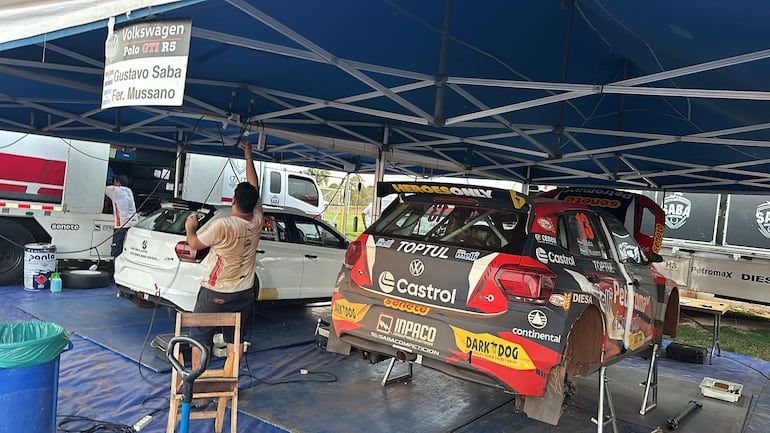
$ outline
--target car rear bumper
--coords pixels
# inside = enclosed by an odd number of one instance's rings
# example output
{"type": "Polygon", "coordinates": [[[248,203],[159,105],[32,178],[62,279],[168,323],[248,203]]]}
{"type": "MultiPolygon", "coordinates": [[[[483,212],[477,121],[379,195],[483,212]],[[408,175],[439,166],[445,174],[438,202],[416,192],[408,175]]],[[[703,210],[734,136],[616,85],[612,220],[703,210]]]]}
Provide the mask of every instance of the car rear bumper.
{"type": "Polygon", "coordinates": [[[145,300],[160,299],[162,305],[169,305],[187,311],[192,311],[195,305],[200,284],[200,278],[197,273],[186,270],[187,264],[181,263],[169,286],[158,282],[154,276],[159,271],[154,269],[140,268],[134,265],[130,265],[118,260],[116,266],[114,277],[116,285],[122,288],[123,293],[132,293],[145,300]]]}
{"type": "Polygon", "coordinates": [[[536,341],[511,332],[511,325],[505,328],[500,325],[506,318],[485,324],[473,316],[465,320],[454,318],[450,323],[443,321],[444,315],[423,310],[414,314],[415,309],[388,298],[383,301],[369,299],[365,296],[336,293],[332,302],[332,325],[327,350],[344,353],[348,345],[367,353],[373,353],[408,360],[465,380],[503,389],[513,393],[538,396],[542,394],[550,369],[562,361],[561,352],[551,349],[536,341]]]}

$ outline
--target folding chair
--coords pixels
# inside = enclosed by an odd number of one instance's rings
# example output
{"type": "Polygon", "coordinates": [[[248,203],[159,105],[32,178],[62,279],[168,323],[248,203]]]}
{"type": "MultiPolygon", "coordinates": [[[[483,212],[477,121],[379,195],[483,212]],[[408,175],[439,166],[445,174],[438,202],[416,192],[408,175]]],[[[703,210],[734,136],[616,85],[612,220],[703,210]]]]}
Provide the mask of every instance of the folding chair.
{"type": "MultiPolygon", "coordinates": [[[[197,313],[177,312],[175,336],[182,335],[182,328],[199,327],[234,327],[234,346],[232,351],[228,351],[223,369],[208,369],[194,381],[193,390],[193,398],[217,398],[217,410],[194,410],[190,412],[190,419],[200,419],[215,418],[215,433],[222,433],[224,414],[228,398],[231,402],[230,433],[236,433],[238,405],[238,378],[240,357],[243,351],[240,328],[241,320],[241,313],[197,313]]],[[[169,412],[167,428],[166,433],[174,433],[177,424],[180,419],[179,408],[182,396],[182,379],[176,369],[172,369],[169,412]]],[[[178,344],[174,348],[173,356],[184,366],[184,361],[178,344]]],[[[203,342],[209,345],[213,342],[203,342]]]]}

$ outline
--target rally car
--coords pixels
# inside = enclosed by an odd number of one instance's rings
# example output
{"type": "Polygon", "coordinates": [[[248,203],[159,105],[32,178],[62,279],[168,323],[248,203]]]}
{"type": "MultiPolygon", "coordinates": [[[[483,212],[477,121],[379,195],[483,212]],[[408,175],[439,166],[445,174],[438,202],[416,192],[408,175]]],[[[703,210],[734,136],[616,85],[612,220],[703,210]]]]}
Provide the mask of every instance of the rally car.
{"type": "Polygon", "coordinates": [[[504,189],[432,183],[378,183],[378,196],[396,192],[398,199],[348,247],[332,300],[331,317],[327,350],[347,354],[355,347],[369,363],[391,358],[414,362],[466,380],[497,387],[520,396],[542,396],[550,380],[562,384],[565,375],[587,375],[628,356],[645,352],[666,333],[674,335],[678,320],[678,297],[676,285],[656,271],[651,260],[661,258],[652,250],[641,248],[624,224],[600,206],[524,195],[504,189]]]}

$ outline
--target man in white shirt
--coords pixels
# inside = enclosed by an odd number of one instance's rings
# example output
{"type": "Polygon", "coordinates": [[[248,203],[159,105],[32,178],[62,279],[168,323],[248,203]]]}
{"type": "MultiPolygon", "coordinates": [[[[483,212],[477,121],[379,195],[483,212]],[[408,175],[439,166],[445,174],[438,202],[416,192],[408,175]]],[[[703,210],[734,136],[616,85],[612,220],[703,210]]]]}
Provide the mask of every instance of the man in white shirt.
{"type": "MultiPolygon", "coordinates": [[[[212,221],[198,231],[199,225],[197,215],[193,213],[185,222],[187,244],[196,249],[211,248],[207,262],[207,266],[193,312],[202,313],[241,312],[241,335],[246,335],[245,331],[249,330],[253,319],[256,294],[254,289],[257,249],[264,219],[258,179],[253,162],[251,142],[243,142],[247,181],[241,183],[236,187],[230,216],[212,221]]],[[[190,335],[210,347],[216,328],[197,328],[190,335]]],[[[234,333],[232,328],[224,328],[223,333],[229,354],[234,351],[234,333]]],[[[200,351],[194,348],[192,352],[192,365],[196,367],[200,364],[200,351]]],[[[207,404],[207,399],[198,399],[192,405],[197,407],[207,404]]]]}
{"type": "Polygon", "coordinates": [[[122,253],[123,249],[123,245],[127,230],[138,222],[138,216],[135,204],[133,192],[128,186],[128,178],[124,175],[118,175],[113,178],[113,184],[106,186],[105,194],[112,202],[114,221],[114,227],[111,250],[111,256],[116,257],[122,253]]]}
{"type": "MultiPolygon", "coordinates": [[[[361,213],[362,221],[364,228],[368,227],[368,226],[372,221],[373,202],[370,202],[361,213]],[[367,219],[369,220],[367,223],[367,219]]],[[[388,207],[391,203],[396,197],[396,194],[391,194],[382,198],[381,201],[380,212],[388,207]]]]}

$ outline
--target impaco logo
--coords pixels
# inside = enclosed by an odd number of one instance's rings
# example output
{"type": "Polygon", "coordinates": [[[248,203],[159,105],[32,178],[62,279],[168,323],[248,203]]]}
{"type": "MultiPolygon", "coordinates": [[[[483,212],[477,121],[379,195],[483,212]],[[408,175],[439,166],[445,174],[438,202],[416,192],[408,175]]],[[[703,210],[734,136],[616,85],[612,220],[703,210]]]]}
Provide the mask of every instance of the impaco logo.
{"type": "Polygon", "coordinates": [[[677,229],[683,226],[689,218],[691,213],[691,201],[683,196],[682,193],[674,193],[664,197],[664,209],[666,216],[665,218],[666,226],[672,229],[677,229]]]}

